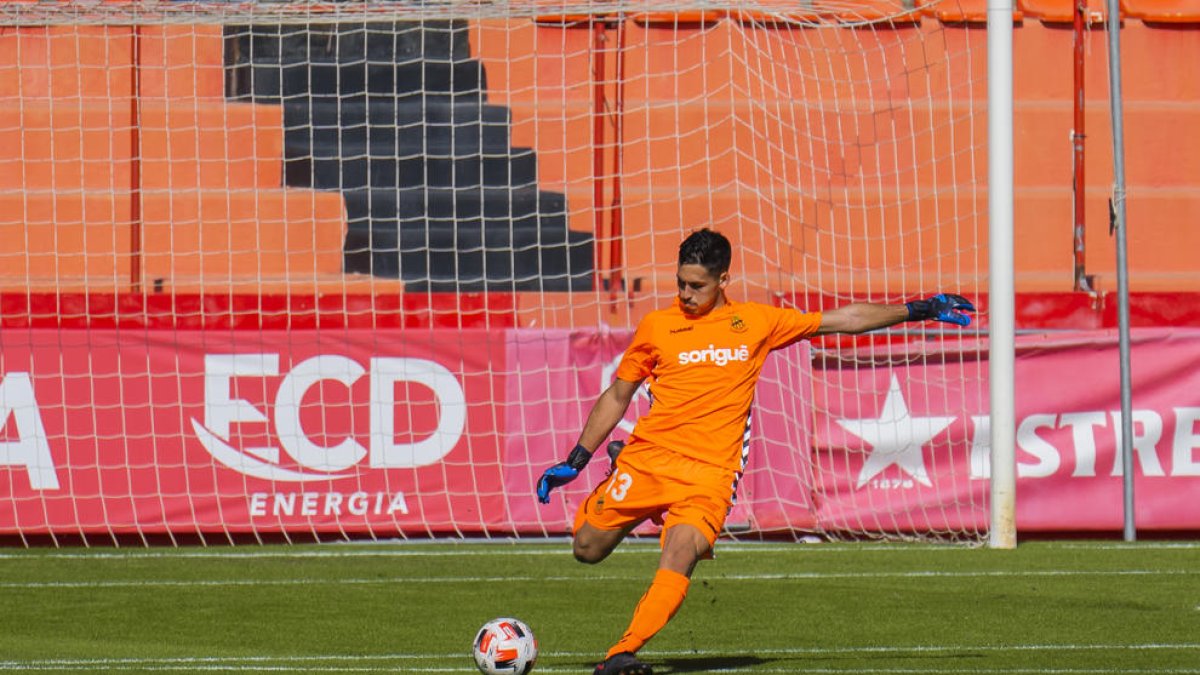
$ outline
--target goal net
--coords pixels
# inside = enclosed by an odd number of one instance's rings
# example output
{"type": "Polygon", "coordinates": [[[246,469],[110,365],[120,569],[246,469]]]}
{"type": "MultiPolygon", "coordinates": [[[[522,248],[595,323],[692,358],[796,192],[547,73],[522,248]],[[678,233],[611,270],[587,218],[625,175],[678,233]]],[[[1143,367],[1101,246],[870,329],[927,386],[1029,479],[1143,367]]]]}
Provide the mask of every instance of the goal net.
{"type": "MultiPolygon", "coordinates": [[[[816,311],[854,301],[899,302],[948,290],[974,298],[985,289],[985,31],[981,23],[939,20],[940,4],[899,0],[720,3],[528,2],[4,2],[0,8],[0,535],[30,543],[311,541],[336,538],[541,537],[568,534],[576,506],[607,469],[602,457],[544,507],[531,494],[538,474],[568,451],[641,316],[674,300],[677,245],[694,228],[714,227],[735,244],[730,298],[816,311]]],[[[725,535],[742,538],[902,538],[980,542],[988,523],[986,349],[976,323],[967,329],[911,324],[854,338],[822,339],[776,352],[767,363],[754,406],[749,461],[725,535]]],[[[641,394],[613,438],[626,437],[648,400],[641,394]]]]}

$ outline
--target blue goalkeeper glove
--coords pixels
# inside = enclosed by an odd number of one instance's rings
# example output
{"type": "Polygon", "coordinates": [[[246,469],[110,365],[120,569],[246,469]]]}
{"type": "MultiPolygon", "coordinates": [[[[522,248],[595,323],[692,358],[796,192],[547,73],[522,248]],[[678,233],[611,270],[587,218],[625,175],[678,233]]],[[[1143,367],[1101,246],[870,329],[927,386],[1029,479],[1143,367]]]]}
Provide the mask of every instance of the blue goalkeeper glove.
{"type": "Polygon", "coordinates": [[[923,300],[918,300],[906,303],[909,312],[908,321],[934,320],[954,324],[965,327],[971,323],[971,317],[965,313],[977,311],[972,303],[964,297],[956,294],[941,293],[923,300]]]}
{"type": "Polygon", "coordinates": [[[591,458],[591,453],[581,445],[576,445],[570,453],[566,461],[556,464],[545,471],[537,482],[536,491],[538,501],[543,504],[548,504],[550,500],[550,491],[574,480],[587,465],[591,458]]]}

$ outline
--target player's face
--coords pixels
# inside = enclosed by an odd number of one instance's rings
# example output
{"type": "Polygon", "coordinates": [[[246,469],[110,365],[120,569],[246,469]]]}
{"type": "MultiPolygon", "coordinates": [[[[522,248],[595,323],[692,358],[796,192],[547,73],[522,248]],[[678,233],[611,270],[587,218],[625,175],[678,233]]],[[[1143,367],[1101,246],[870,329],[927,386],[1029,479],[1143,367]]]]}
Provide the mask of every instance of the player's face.
{"type": "Polygon", "coordinates": [[[685,264],[679,266],[677,270],[678,295],[684,312],[693,316],[702,316],[724,304],[724,290],[728,282],[728,273],[724,272],[717,276],[712,275],[704,266],[697,264],[685,264]]]}

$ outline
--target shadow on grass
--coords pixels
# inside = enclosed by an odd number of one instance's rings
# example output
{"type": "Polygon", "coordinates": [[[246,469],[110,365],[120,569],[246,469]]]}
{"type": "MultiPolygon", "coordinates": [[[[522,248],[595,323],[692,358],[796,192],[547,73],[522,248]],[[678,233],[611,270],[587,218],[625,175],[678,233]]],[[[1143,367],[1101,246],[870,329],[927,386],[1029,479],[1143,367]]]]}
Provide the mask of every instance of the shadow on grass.
{"type": "MultiPolygon", "coordinates": [[[[877,667],[878,661],[885,660],[890,662],[923,660],[937,662],[958,659],[988,659],[990,655],[967,650],[959,652],[949,652],[942,654],[900,654],[894,653],[865,657],[861,655],[807,655],[799,656],[783,655],[772,657],[764,657],[748,655],[700,656],[645,659],[658,675],[670,675],[719,671],[734,671],[772,664],[777,668],[795,667],[796,672],[803,672],[818,666],[824,669],[834,669],[850,673],[861,669],[877,667]]],[[[594,666],[593,662],[580,662],[580,666],[586,670],[594,666]]],[[[929,672],[935,672],[945,666],[938,666],[929,672]]]]}
{"type": "Polygon", "coordinates": [[[712,656],[678,657],[655,661],[655,673],[679,673],[710,672],[716,670],[726,670],[752,667],[769,663],[776,660],[747,655],[740,656],[712,656]]]}
{"type": "MultiPolygon", "coordinates": [[[[763,657],[748,655],[733,655],[729,656],[710,656],[678,657],[651,661],[655,672],[661,675],[747,669],[773,663],[778,669],[793,666],[800,672],[821,664],[823,668],[845,669],[845,672],[854,672],[860,668],[874,667],[881,657],[864,659],[860,656],[815,656],[809,655],[799,658],[793,656],[763,657]]],[[[920,654],[886,654],[887,661],[903,661],[932,660],[936,662],[957,659],[986,659],[989,655],[968,651],[938,655],[920,654]]]]}

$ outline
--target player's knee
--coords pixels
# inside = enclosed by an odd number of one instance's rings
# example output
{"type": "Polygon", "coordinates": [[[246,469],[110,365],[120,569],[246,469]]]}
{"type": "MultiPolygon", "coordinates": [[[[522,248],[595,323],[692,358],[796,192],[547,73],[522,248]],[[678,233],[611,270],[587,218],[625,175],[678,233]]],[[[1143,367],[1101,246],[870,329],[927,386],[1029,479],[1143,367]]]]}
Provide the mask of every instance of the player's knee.
{"type": "Polygon", "coordinates": [[[603,561],[616,548],[625,536],[626,531],[618,530],[602,530],[585,523],[574,532],[573,545],[573,555],[580,563],[593,564],[603,561]]]}
{"type": "Polygon", "coordinates": [[[576,560],[582,563],[589,564],[594,564],[600,562],[606,558],[610,551],[601,546],[596,545],[594,542],[582,541],[577,537],[573,545],[573,554],[576,560]]]}

